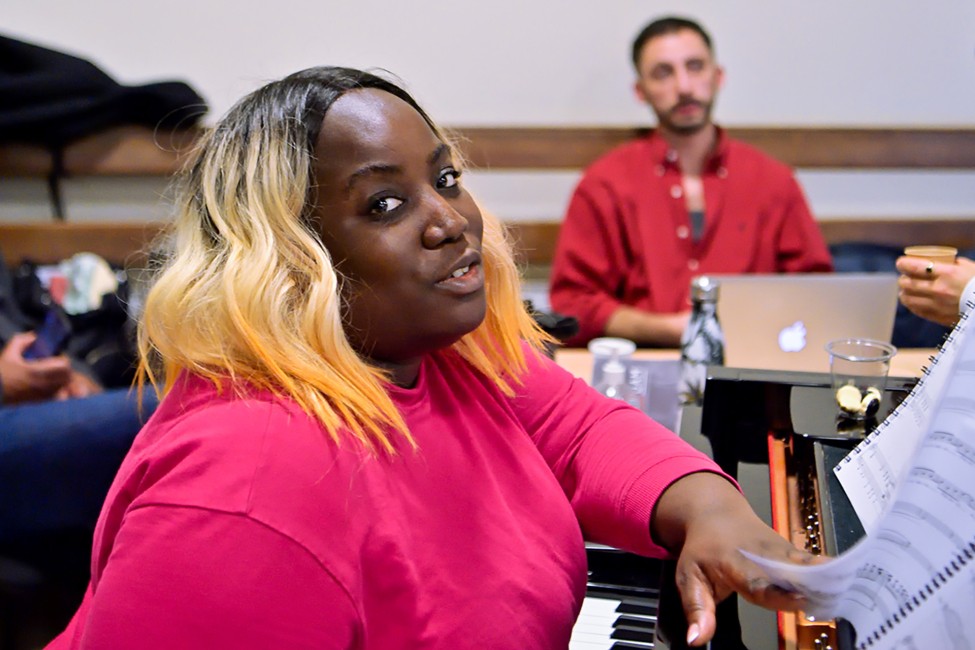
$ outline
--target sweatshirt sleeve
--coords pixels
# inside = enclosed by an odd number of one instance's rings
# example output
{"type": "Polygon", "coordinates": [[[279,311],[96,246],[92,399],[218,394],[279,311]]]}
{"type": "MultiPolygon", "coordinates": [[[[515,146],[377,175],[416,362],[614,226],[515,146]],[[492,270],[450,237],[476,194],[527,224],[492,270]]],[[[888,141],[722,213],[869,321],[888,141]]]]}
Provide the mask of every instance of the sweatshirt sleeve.
{"type": "Polygon", "coordinates": [[[54,650],[65,648],[138,648],[143,649],[276,648],[343,649],[354,647],[361,629],[359,616],[347,592],[305,548],[278,532],[248,517],[198,508],[163,506],[151,506],[129,511],[114,544],[112,554],[67,630],[48,647],[54,650]]]}
{"type": "Polygon", "coordinates": [[[961,295],[959,303],[959,316],[964,314],[972,309],[971,305],[975,304],[975,276],[973,276],[967,283],[961,295]]]}
{"type": "Polygon", "coordinates": [[[652,512],[660,496],[669,485],[683,476],[702,471],[722,474],[716,464],[676,435],[641,412],[623,402],[606,398],[553,362],[528,352],[529,366],[524,385],[513,402],[516,413],[534,440],[572,504],[586,539],[646,555],[661,557],[668,553],[651,539],[649,525],[652,512]]]}

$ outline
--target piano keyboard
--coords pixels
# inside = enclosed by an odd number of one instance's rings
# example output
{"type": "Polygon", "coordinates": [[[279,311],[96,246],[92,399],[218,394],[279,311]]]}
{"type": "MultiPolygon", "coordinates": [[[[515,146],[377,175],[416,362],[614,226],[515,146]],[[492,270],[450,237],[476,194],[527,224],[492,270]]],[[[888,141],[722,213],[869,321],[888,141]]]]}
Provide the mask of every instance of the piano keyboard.
{"type": "Polygon", "coordinates": [[[660,565],[659,561],[637,556],[604,546],[587,545],[589,571],[586,596],[570,639],[569,650],[633,650],[654,648],[659,599],[660,565]]]}
{"type": "Polygon", "coordinates": [[[655,628],[657,617],[657,603],[655,599],[629,597],[619,599],[607,595],[586,596],[570,640],[569,650],[625,650],[650,649],[654,647],[655,628]]]}

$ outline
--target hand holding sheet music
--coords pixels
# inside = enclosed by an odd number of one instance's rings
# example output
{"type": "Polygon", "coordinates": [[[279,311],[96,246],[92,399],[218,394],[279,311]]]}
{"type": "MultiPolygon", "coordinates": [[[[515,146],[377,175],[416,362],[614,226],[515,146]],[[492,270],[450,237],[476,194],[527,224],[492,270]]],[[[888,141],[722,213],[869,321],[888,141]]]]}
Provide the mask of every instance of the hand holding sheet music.
{"type": "Polygon", "coordinates": [[[967,319],[963,319],[943,347],[921,390],[913,392],[891,417],[917,428],[889,425],[869,446],[892,434],[901,436],[888,448],[907,458],[902,469],[884,453],[885,467],[881,470],[891,472],[890,485],[875,493],[887,506],[868,529],[867,536],[845,554],[820,566],[802,567],[777,563],[755,558],[777,582],[809,595],[810,606],[806,613],[823,618],[841,617],[851,622],[857,632],[857,648],[975,648],[975,502],[975,337],[964,332],[967,319]],[[912,405],[921,395],[924,403],[912,405]]]}

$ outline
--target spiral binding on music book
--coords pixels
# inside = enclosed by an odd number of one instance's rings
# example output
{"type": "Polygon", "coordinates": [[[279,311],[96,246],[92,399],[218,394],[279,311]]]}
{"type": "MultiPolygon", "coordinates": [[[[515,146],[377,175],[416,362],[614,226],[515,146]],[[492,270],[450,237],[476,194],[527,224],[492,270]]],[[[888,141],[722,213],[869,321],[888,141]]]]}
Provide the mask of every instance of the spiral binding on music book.
{"type": "Polygon", "coordinates": [[[857,641],[857,650],[867,650],[876,645],[899,624],[908,618],[930,598],[956,575],[962,571],[968,563],[975,560],[975,539],[967,544],[954,558],[932,577],[932,579],[901,605],[899,609],[887,618],[885,622],[868,637],[862,641],[857,641]]]}

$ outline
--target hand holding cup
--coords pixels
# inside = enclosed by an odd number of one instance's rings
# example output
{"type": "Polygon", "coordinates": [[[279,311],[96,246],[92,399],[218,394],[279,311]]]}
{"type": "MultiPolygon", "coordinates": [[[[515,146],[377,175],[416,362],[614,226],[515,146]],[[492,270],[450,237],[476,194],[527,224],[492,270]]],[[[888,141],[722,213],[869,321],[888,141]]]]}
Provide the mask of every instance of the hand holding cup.
{"type": "Polygon", "coordinates": [[[900,301],[912,312],[921,317],[950,327],[958,320],[961,296],[967,283],[975,276],[975,262],[963,257],[957,257],[956,248],[944,246],[913,246],[905,248],[905,255],[896,260],[896,268],[902,274],[898,281],[900,289],[900,301]]]}

